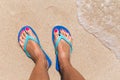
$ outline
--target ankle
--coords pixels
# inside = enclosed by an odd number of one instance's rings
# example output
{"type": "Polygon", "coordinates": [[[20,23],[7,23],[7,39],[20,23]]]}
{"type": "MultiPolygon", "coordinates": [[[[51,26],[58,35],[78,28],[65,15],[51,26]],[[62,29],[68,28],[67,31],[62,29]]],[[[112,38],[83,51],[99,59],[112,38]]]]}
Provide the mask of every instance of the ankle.
{"type": "Polygon", "coordinates": [[[49,66],[48,65],[46,58],[43,52],[39,50],[35,50],[36,57],[35,55],[33,62],[34,60],[35,64],[40,64],[45,67],[49,66]]]}
{"type": "Polygon", "coordinates": [[[48,68],[48,64],[46,60],[44,60],[38,59],[35,63],[35,65],[37,65],[42,68],[47,70],[48,68]]]}
{"type": "Polygon", "coordinates": [[[63,71],[71,70],[69,69],[73,66],[69,63],[65,63],[67,64],[60,64],[60,72],[65,72],[63,71]]]}
{"type": "Polygon", "coordinates": [[[69,60],[68,59],[64,59],[60,61],[59,59],[60,70],[61,69],[65,69],[70,66],[71,66],[71,64],[69,60]]]}
{"type": "Polygon", "coordinates": [[[36,49],[34,50],[33,59],[35,59],[35,61],[38,61],[46,59],[45,58],[44,54],[43,54],[42,50],[38,49],[36,49]]]}

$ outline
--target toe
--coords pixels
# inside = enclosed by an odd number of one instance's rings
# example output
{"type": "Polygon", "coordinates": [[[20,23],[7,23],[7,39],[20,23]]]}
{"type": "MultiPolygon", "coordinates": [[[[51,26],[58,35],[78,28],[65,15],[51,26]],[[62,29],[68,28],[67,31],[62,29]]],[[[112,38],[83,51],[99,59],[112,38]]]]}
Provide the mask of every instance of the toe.
{"type": "Polygon", "coordinates": [[[61,33],[62,34],[66,37],[68,38],[69,37],[69,33],[68,33],[64,30],[63,29],[60,31],[61,33]]]}
{"type": "Polygon", "coordinates": [[[23,33],[21,35],[22,39],[25,39],[26,35],[26,32],[24,30],[23,33]]]}
{"type": "Polygon", "coordinates": [[[59,35],[58,29],[55,29],[54,32],[55,41],[56,41],[59,35]]]}
{"type": "Polygon", "coordinates": [[[66,36],[68,36],[66,38],[71,42],[72,42],[72,38],[70,34],[66,32],[66,36]]]}
{"type": "Polygon", "coordinates": [[[69,35],[68,39],[71,43],[72,41],[72,37],[70,36],[69,35]]]}
{"type": "Polygon", "coordinates": [[[24,40],[21,36],[20,38],[19,44],[22,48],[23,46],[24,40]]]}
{"type": "Polygon", "coordinates": [[[20,41],[22,41],[23,43],[24,39],[22,36],[23,35],[20,36],[20,41]]]}
{"type": "Polygon", "coordinates": [[[25,39],[26,37],[26,32],[24,31],[22,31],[20,36],[20,40],[19,43],[22,48],[23,48],[25,39]]]}
{"type": "Polygon", "coordinates": [[[22,49],[23,49],[24,45],[24,44],[21,40],[19,43],[22,49]]]}
{"type": "Polygon", "coordinates": [[[62,28],[60,31],[60,32],[63,36],[64,34],[64,32],[62,28]]]}
{"type": "Polygon", "coordinates": [[[23,36],[26,37],[27,34],[24,30],[23,32],[23,36]]]}
{"type": "Polygon", "coordinates": [[[70,36],[68,32],[65,32],[66,37],[69,38],[69,36],[70,36]]]}
{"type": "Polygon", "coordinates": [[[60,29],[61,34],[65,36],[70,42],[72,42],[72,38],[69,34],[69,33],[62,29],[61,31],[60,29]]]}
{"type": "Polygon", "coordinates": [[[63,31],[63,35],[66,37],[67,37],[66,32],[65,30],[61,30],[63,31]]]}
{"type": "Polygon", "coordinates": [[[35,36],[30,28],[27,27],[26,30],[27,33],[31,36],[35,38],[35,36]]]}

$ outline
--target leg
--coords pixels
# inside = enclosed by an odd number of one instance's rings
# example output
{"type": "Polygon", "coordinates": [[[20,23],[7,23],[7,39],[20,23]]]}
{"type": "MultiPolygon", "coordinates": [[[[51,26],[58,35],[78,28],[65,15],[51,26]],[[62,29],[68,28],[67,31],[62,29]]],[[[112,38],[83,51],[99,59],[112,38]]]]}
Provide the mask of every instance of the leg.
{"type": "MultiPolygon", "coordinates": [[[[48,69],[46,65],[47,63],[43,61],[42,57],[41,59],[36,60],[35,65],[35,66],[32,72],[29,80],[49,80],[48,71],[48,69]]],[[[41,54],[41,56],[42,56],[42,55],[41,54]]],[[[40,58],[40,57],[39,56],[39,58],[40,58]]],[[[44,57],[44,59],[45,59],[45,58],[44,57]]]]}
{"type": "Polygon", "coordinates": [[[60,70],[61,78],[63,80],[85,80],[81,74],[75,69],[74,69],[70,63],[71,62],[66,61],[66,62],[60,64],[63,66],[59,67],[62,69],[60,70]]]}
{"type": "MultiPolygon", "coordinates": [[[[29,40],[27,46],[27,50],[30,54],[32,59],[35,63],[35,66],[32,72],[29,80],[49,80],[48,71],[48,66],[47,61],[44,54],[40,48],[38,44],[31,40],[29,40]]],[[[26,38],[26,34],[28,34],[35,38],[35,36],[30,29],[26,29],[28,30],[22,32],[20,38],[20,42],[19,43],[23,50],[24,46],[24,43],[26,38]]]]}
{"type": "Polygon", "coordinates": [[[35,65],[35,66],[32,72],[29,80],[49,80],[48,71],[47,73],[47,68],[46,68],[43,66],[40,65],[44,65],[40,63],[42,62],[38,61],[35,65]]]}
{"type": "MultiPolygon", "coordinates": [[[[61,40],[58,46],[58,57],[60,66],[60,70],[61,78],[63,80],[85,80],[81,74],[75,69],[73,68],[70,62],[70,46],[63,40],[61,40]]],[[[72,42],[72,38],[71,37],[68,33],[63,30],[59,31],[65,36],[66,36],[67,39],[72,42]]],[[[55,42],[58,38],[60,36],[58,35],[58,31],[54,31],[55,38],[55,42]]]]}

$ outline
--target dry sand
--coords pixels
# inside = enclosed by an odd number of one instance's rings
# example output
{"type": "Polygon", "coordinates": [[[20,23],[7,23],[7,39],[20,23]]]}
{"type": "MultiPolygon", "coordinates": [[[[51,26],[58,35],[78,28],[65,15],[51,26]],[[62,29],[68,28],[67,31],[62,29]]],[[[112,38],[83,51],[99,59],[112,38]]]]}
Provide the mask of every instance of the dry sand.
{"type": "Polygon", "coordinates": [[[116,58],[114,54],[108,49],[102,45],[100,41],[90,34],[86,32],[78,22],[77,15],[77,11],[76,0],[33,0],[23,0],[25,1],[17,0],[1,0],[0,3],[0,55],[0,80],[28,80],[29,77],[32,70],[34,66],[34,64],[31,60],[27,58],[22,50],[19,46],[17,40],[17,35],[20,28],[25,25],[29,25],[33,27],[36,31],[40,39],[41,43],[41,44],[51,58],[53,63],[51,68],[49,69],[50,79],[53,80],[60,80],[60,78],[58,72],[56,72],[55,67],[55,60],[54,49],[51,38],[51,33],[53,26],[60,24],[65,26],[70,30],[73,37],[73,53],[71,57],[71,61],[73,65],[86,79],[87,80],[119,80],[120,78],[119,73],[120,75],[120,63],[116,58]]]}

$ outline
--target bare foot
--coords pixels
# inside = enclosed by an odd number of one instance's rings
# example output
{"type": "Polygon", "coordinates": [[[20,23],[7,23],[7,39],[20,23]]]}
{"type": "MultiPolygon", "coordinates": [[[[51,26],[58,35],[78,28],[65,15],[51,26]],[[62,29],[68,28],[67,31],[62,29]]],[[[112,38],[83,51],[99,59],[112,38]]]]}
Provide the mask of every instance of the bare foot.
{"type": "MultiPolygon", "coordinates": [[[[58,49],[57,47],[58,51],[58,58],[60,66],[60,68],[63,68],[66,64],[67,63],[71,64],[70,63],[70,47],[68,43],[65,41],[63,40],[62,39],[58,45],[58,49]]],[[[71,43],[72,41],[72,39],[70,35],[64,30],[60,30],[60,33],[66,37],[71,43]]],[[[57,29],[55,30],[54,31],[55,41],[55,43],[58,38],[59,36],[59,33],[57,29]]]]}
{"type": "MultiPolygon", "coordinates": [[[[30,53],[31,57],[35,63],[36,63],[40,62],[43,66],[48,67],[47,62],[47,61],[44,54],[37,43],[31,40],[29,40],[27,46],[27,51],[30,53]]],[[[36,38],[32,31],[28,28],[26,28],[26,30],[21,32],[20,39],[19,43],[22,49],[24,48],[24,44],[26,37],[26,35],[29,35],[35,38],[36,38]]]]}

